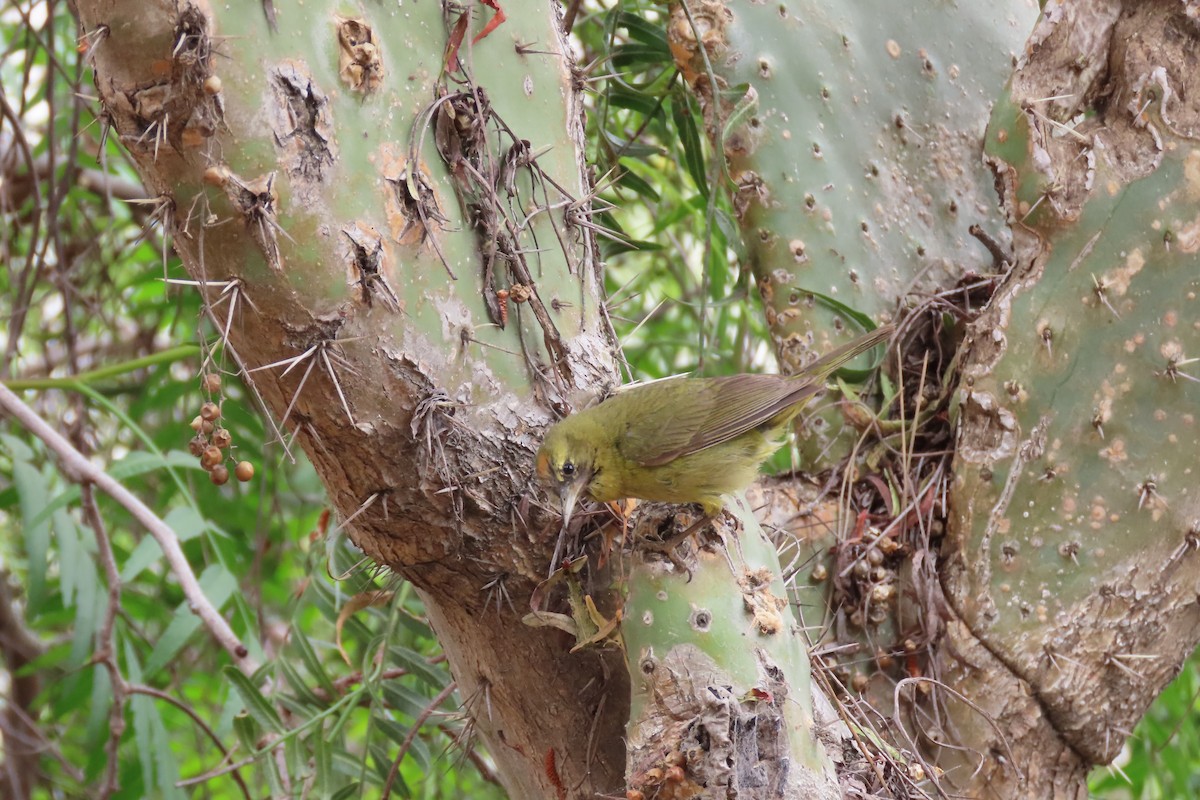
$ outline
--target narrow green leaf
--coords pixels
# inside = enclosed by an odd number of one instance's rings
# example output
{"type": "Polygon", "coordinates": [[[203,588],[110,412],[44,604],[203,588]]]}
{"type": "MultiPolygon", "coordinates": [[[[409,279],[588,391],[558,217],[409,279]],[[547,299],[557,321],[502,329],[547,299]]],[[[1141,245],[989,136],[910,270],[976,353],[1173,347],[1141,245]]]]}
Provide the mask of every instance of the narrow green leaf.
{"type": "Polygon", "coordinates": [[[123,583],[132,582],[141,572],[161,558],[162,554],[161,548],[152,536],[145,535],[126,559],[121,568],[120,577],[123,583]]]}
{"type": "Polygon", "coordinates": [[[395,680],[383,682],[376,693],[381,693],[386,703],[395,710],[414,719],[421,715],[429,704],[430,698],[407,687],[395,680]]]}
{"type": "Polygon", "coordinates": [[[612,49],[611,62],[616,69],[621,70],[632,68],[643,68],[656,65],[669,66],[673,63],[670,53],[657,47],[636,42],[619,45],[612,49]]]}
{"type": "Polygon", "coordinates": [[[35,455],[34,451],[21,439],[8,433],[0,433],[0,442],[3,446],[1,449],[14,461],[30,462],[34,459],[35,455]]]}
{"type": "MultiPolygon", "coordinates": [[[[877,326],[870,316],[849,306],[830,296],[817,292],[799,287],[792,287],[794,291],[810,296],[837,312],[846,316],[860,325],[867,332],[873,331],[877,326]]],[[[861,382],[871,376],[882,360],[882,355],[867,368],[857,369],[844,366],[836,371],[835,376],[849,382],[861,382]]]]}
{"type": "Polygon", "coordinates": [[[641,196],[648,199],[653,202],[659,202],[660,196],[656,190],[646,181],[640,177],[628,168],[623,168],[617,183],[621,186],[629,189],[641,196]]]}
{"type": "Polygon", "coordinates": [[[170,510],[163,520],[175,533],[180,542],[186,542],[200,535],[207,529],[211,527],[197,509],[189,506],[181,506],[170,510]]]}
{"type": "MultiPolygon", "coordinates": [[[[406,725],[382,716],[377,716],[374,721],[376,725],[390,740],[400,746],[412,731],[411,725],[406,725]]],[[[426,772],[430,765],[430,761],[428,749],[418,736],[413,738],[408,751],[408,756],[414,758],[421,770],[426,772]]]]}
{"type": "Polygon", "coordinates": [[[331,680],[322,663],[305,632],[294,625],[291,632],[291,645],[297,651],[306,670],[320,685],[331,700],[336,699],[337,693],[331,680]]]}
{"type": "Polygon", "coordinates": [[[604,136],[608,144],[618,156],[625,156],[635,158],[645,158],[662,154],[661,148],[626,140],[608,131],[604,131],[604,136]]]}
{"type": "Polygon", "coordinates": [[[255,752],[263,731],[252,716],[248,713],[241,713],[233,718],[232,725],[235,735],[242,748],[249,752],[255,752]]]}
{"type": "Polygon", "coordinates": [[[449,675],[443,670],[429,664],[425,657],[413,650],[397,645],[388,646],[388,653],[393,663],[397,666],[405,668],[408,672],[436,690],[441,691],[450,681],[449,675]]]}
{"type": "Polygon", "coordinates": [[[31,617],[41,613],[46,599],[46,578],[50,540],[50,529],[47,521],[49,516],[43,516],[42,512],[47,502],[49,488],[46,477],[29,462],[14,459],[13,466],[13,481],[19,495],[22,521],[22,534],[25,548],[27,576],[25,588],[28,612],[31,617]]]}
{"type": "Polygon", "coordinates": [[[680,137],[680,143],[683,149],[685,167],[692,178],[697,188],[703,196],[708,197],[708,185],[700,134],[686,98],[681,102],[677,99],[671,103],[673,118],[680,137]]]}
{"type": "Polygon", "coordinates": [[[745,263],[748,257],[738,225],[724,208],[717,207],[714,211],[714,221],[717,228],[725,239],[727,244],[732,248],[740,261],[745,263]]]}
{"type": "Polygon", "coordinates": [[[736,102],[735,106],[724,121],[722,136],[722,142],[756,112],[758,107],[757,95],[746,82],[723,90],[720,94],[724,102],[736,102]]]}
{"type": "MultiPolygon", "coordinates": [[[[153,699],[145,695],[133,695],[130,699],[132,723],[146,795],[167,800],[183,799],[184,795],[175,785],[179,778],[178,769],[164,724],[153,699]]],[[[130,643],[126,641],[125,654],[125,664],[130,682],[139,683],[143,682],[143,672],[138,662],[136,652],[130,643]]]]}
{"type": "Polygon", "coordinates": [[[265,730],[279,734],[284,733],[284,726],[274,707],[260,691],[251,680],[233,665],[226,665],[223,671],[244,703],[247,711],[257,724],[265,730]]]}
{"type": "MultiPolygon", "coordinates": [[[[156,644],[147,661],[145,668],[147,675],[153,675],[176,656],[191,636],[202,625],[199,618],[185,602],[178,606],[170,623],[156,644]]],[[[220,564],[213,564],[206,568],[199,578],[201,589],[212,605],[218,609],[222,608],[237,587],[236,578],[220,564]]]]}
{"type": "MultiPolygon", "coordinates": [[[[370,745],[368,749],[372,756],[375,769],[379,776],[381,785],[386,780],[395,754],[390,754],[382,748],[376,745],[370,745]]],[[[412,796],[411,790],[404,779],[402,771],[399,771],[392,787],[392,795],[408,798],[412,796]]]]}
{"type": "MultiPolygon", "coordinates": [[[[72,669],[80,669],[90,660],[95,644],[95,638],[107,600],[106,593],[98,584],[98,578],[94,562],[89,559],[77,565],[75,572],[79,601],[75,607],[75,614],[71,653],[68,663],[72,669]]],[[[77,673],[64,677],[64,683],[70,687],[79,678],[77,673]]]]}
{"type": "Polygon", "coordinates": [[[314,790],[317,797],[327,800],[333,796],[336,784],[330,743],[326,739],[324,731],[318,730],[310,739],[313,749],[314,790]]]}
{"type": "Polygon", "coordinates": [[[616,22],[617,27],[626,29],[630,38],[647,46],[654,48],[670,57],[670,52],[667,37],[662,25],[649,21],[638,15],[626,12],[620,12],[616,22]]]}
{"type": "MultiPolygon", "coordinates": [[[[115,479],[123,480],[160,469],[168,469],[178,467],[201,470],[198,460],[181,451],[171,451],[161,456],[151,453],[139,452],[132,453],[124,459],[109,466],[106,472],[115,479]]],[[[40,522],[46,519],[56,511],[79,502],[81,497],[80,487],[72,485],[43,505],[40,513],[35,519],[40,522]]]]}
{"type": "Polygon", "coordinates": [[[612,85],[605,94],[609,103],[616,107],[636,111],[648,117],[657,115],[661,109],[661,100],[649,94],[632,90],[618,85],[612,85]]]}
{"type": "Polygon", "coordinates": [[[73,518],[67,513],[61,511],[53,515],[52,526],[58,546],[58,560],[60,590],[64,607],[70,607],[74,604],[76,588],[80,580],[79,573],[84,566],[93,564],[91,557],[81,541],[81,531],[73,518]]]}
{"type": "MultiPolygon", "coordinates": [[[[301,675],[291,660],[285,657],[276,660],[276,663],[282,671],[284,678],[300,701],[314,707],[321,707],[328,704],[317,697],[308,686],[308,681],[301,675]]],[[[335,698],[331,696],[328,702],[332,702],[335,698]]],[[[306,717],[310,715],[306,713],[302,715],[306,717]]]]}

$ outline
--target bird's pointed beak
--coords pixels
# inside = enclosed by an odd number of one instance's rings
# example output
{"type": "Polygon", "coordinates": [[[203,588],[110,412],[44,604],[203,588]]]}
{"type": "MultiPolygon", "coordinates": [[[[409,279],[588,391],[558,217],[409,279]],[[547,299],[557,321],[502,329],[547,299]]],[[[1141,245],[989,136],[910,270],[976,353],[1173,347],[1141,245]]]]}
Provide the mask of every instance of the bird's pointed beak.
{"type": "Polygon", "coordinates": [[[580,495],[587,484],[587,479],[577,479],[562,485],[560,489],[560,495],[562,510],[562,529],[566,529],[572,516],[574,508],[578,500],[580,495]]]}

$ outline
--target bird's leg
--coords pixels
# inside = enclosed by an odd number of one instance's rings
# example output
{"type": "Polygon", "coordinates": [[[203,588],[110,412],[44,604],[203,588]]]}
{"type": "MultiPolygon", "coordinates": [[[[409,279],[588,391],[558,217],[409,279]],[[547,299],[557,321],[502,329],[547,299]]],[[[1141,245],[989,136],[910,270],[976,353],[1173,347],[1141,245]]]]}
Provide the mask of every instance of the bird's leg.
{"type": "Polygon", "coordinates": [[[714,521],[723,511],[713,516],[702,511],[701,518],[681,532],[674,535],[665,541],[661,542],[644,541],[642,545],[644,549],[663,554],[669,558],[673,564],[688,573],[688,581],[690,582],[692,575],[692,569],[682,561],[676,552],[677,547],[704,527],[714,521]]]}

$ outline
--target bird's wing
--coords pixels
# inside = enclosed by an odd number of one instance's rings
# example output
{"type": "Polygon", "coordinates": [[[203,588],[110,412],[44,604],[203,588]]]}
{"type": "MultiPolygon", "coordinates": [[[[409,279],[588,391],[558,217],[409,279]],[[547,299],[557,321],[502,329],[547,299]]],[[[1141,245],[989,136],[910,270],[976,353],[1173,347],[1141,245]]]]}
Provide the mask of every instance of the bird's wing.
{"type": "Polygon", "coordinates": [[[661,413],[632,415],[617,446],[625,457],[644,466],[659,466],[678,458],[730,440],[770,421],[782,411],[819,390],[821,383],[767,375],[748,374],[706,379],[679,379],[688,390],[685,397],[678,392],[679,383],[670,380],[661,389],[652,384],[638,391],[643,395],[638,398],[645,408],[661,409],[661,413]]]}
{"type": "Polygon", "coordinates": [[[770,422],[787,409],[807,399],[821,390],[827,377],[845,363],[881,342],[894,332],[893,325],[884,325],[832,351],[806,367],[802,374],[788,378],[772,375],[746,374],[715,378],[695,379],[682,377],[655,382],[629,391],[628,406],[641,412],[625,414],[624,432],[618,433],[617,447],[624,457],[643,466],[659,466],[678,458],[725,442],[770,422]],[[679,391],[681,386],[688,388],[686,394],[679,391]]]}

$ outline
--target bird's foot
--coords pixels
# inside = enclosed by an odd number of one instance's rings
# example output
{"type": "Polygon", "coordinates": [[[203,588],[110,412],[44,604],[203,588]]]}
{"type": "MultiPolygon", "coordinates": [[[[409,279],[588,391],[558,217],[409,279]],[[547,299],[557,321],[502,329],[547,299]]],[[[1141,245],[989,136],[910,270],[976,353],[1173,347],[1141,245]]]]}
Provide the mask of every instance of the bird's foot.
{"type": "Polygon", "coordinates": [[[642,548],[664,555],[677,567],[682,571],[686,571],[690,583],[693,573],[692,567],[682,559],[677,551],[678,546],[700,531],[703,527],[712,522],[715,517],[705,514],[697,521],[683,530],[664,541],[656,542],[646,540],[642,542],[642,548]]]}

